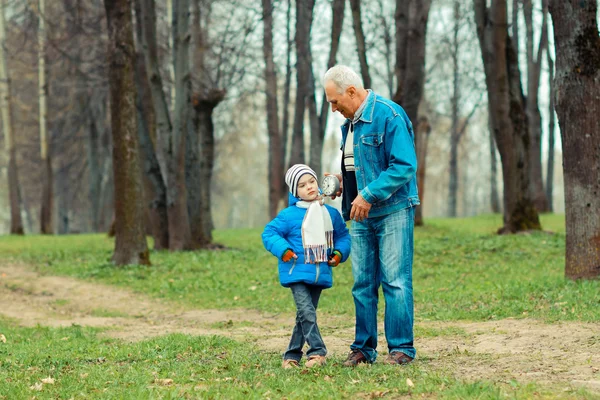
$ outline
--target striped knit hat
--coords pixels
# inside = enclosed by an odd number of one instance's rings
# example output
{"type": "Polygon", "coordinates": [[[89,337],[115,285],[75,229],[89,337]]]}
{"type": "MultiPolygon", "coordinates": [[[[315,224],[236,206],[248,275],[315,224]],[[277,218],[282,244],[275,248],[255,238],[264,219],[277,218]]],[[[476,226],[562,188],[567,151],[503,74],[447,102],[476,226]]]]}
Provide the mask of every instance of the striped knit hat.
{"type": "Polygon", "coordinates": [[[308,174],[312,175],[317,180],[317,175],[311,168],[306,165],[302,164],[296,164],[289,168],[285,175],[285,181],[288,186],[291,193],[294,197],[298,197],[298,183],[300,179],[303,175],[308,174]]]}

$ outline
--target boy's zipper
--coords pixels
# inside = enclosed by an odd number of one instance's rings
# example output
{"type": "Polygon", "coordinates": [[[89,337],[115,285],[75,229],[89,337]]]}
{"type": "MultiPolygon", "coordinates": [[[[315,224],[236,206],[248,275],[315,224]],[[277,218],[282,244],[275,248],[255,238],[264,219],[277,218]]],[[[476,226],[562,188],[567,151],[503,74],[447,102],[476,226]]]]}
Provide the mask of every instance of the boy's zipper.
{"type": "Polygon", "coordinates": [[[289,271],[289,275],[291,275],[294,268],[295,268],[296,262],[296,260],[298,259],[294,258],[293,264],[290,270],[289,271]]]}
{"type": "Polygon", "coordinates": [[[317,283],[319,278],[320,272],[320,264],[318,261],[316,264],[316,276],[315,283],[317,283]]]}

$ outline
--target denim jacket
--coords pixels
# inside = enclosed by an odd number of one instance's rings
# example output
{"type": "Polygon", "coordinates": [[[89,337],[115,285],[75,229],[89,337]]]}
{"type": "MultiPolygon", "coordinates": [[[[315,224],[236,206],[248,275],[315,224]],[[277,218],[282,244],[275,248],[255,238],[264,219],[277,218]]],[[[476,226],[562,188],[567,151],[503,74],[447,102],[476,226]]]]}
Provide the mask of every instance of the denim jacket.
{"type": "MultiPolygon", "coordinates": [[[[354,126],[354,137],[353,144],[355,169],[358,191],[366,201],[372,205],[367,217],[378,217],[390,214],[396,211],[420,204],[416,180],[417,163],[413,127],[404,109],[397,104],[370,91],[364,109],[361,116],[354,126]]],[[[346,120],[342,128],[342,136],[341,149],[344,148],[351,120],[346,120]]],[[[345,219],[349,221],[350,209],[343,209],[342,213],[345,219]]]]}

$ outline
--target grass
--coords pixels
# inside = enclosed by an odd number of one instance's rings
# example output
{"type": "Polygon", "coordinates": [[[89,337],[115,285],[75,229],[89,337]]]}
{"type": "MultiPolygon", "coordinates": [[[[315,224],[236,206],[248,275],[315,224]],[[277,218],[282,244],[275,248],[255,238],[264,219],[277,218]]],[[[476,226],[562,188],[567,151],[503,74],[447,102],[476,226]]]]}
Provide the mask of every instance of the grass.
{"type": "MultiPolygon", "coordinates": [[[[424,358],[402,369],[381,365],[351,370],[341,368],[337,359],[318,371],[281,371],[279,353],[265,353],[250,344],[215,336],[199,337],[175,334],[135,343],[103,338],[100,330],[76,326],[65,328],[20,328],[12,321],[0,318],[0,332],[6,336],[7,343],[0,343],[0,398],[174,398],[397,398],[402,397],[495,399],[502,398],[594,398],[584,391],[558,391],[551,385],[522,384],[516,381],[502,382],[458,380],[449,369],[424,358]],[[55,383],[42,383],[49,376],[55,383]]],[[[566,321],[598,321],[600,316],[600,281],[575,282],[564,279],[564,216],[542,215],[542,224],[548,232],[497,237],[493,231],[502,224],[498,215],[462,219],[429,219],[425,227],[416,229],[414,275],[416,321],[482,320],[529,317],[549,322],[566,321]]],[[[102,235],[0,237],[0,258],[6,262],[23,262],[35,267],[42,274],[71,276],[128,288],[190,308],[253,309],[270,312],[293,312],[293,306],[288,291],[280,287],[276,272],[276,260],[262,248],[259,229],[215,231],[215,241],[225,244],[229,250],[181,253],[151,252],[152,267],[132,266],[117,268],[110,263],[114,241],[102,235]]],[[[350,262],[335,269],[335,286],[324,293],[319,307],[323,314],[348,315],[349,325],[353,321],[352,280],[350,262]]],[[[466,336],[465,332],[457,328],[416,327],[416,336],[466,336]]],[[[93,313],[97,316],[120,316],[99,306],[93,313]]],[[[227,328],[227,321],[213,327],[227,328]]],[[[470,361],[485,356],[471,355],[470,361]]]]}
{"type": "Polygon", "coordinates": [[[16,328],[8,321],[0,319],[0,327],[9,339],[0,349],[0,398],[13,399],[37,398],[174,399],[198,398],[215,399],[313,398],[318,399],[342,399],[414,396],[418,397],[447,399],[550,398],[587,398],[584,391],[563,392],[558,395],[550,389],[531,384],[520,384],[515,381],[505,383],[477,382],[463,382],[452,377],[451,371],[430,367],[425,359],[406,368],[381,365],[352,369],[339,367],[340,360],[331,360],[327,366],[318,370],[288,371],[281,370],[279,354],[262,352],[247,344],[216,336],[197,337],[175,334],[130,344],[98,337],[99,330],[75,326],[64,328],[16,328]]]}
{"type": "MultiPolygon", "coordinates": [[[[542,215],[544,229],[554,232],[498,236],[493,233],[501,223],[500,216],[490,215],[476,218],[458,219],[429,219],[425,227],[418,228],[415,235],[414,288],[417,320],[481,320],[530,317],[547,321],[598,321],[600,300],[600,281],[572,281],[564,279],[564,217],[559,215],[542,215]]],[[[288,291],[281,288],[277,276],[275,258],[266,252],[262,246],[259,229],[215,231],[215,241],[225,244],[230,250],[179,253],[151,252],[152,266],[129,266],[116,269],[110,262],[113,249],[113,240],[101,235],[0,237],[0,254],[1,258],[33,264],[41,273],[67,275],[125,287],[194,308],[247,308],[273,312],[289,312],[294,310],[288,291]]],[[[334,287],[326,292],[321,301],[322,312],[353,316],[354,307],[350,289],[352,285],[351,267],[349,261],[336,268],[334,287]]]]}

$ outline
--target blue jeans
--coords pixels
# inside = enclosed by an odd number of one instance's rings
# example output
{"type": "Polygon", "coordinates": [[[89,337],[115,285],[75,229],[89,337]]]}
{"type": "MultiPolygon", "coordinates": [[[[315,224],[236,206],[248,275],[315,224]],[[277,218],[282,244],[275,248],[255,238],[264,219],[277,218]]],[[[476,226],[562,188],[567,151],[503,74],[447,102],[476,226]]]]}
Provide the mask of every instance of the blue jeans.
{"type": "Polygon", "coordinates": [[[320,296],[322,291],[321,287],[300,283],[295,283],[290,286],[297,309],[296,322],[288,348],[284,355],[284,359],[290,359],[298,361],[302,358],[303,352],[302,352],[305,342],[310,346],[306,353],[307,357],[315,355],[327,355],[327,350],[321,336],[317,323],[317,317],[316,312],[320,296]]]}
{"type": "Polygon", "coordinates": [[[412,276],[414,216],[414,206],[384,216],[364,219],[362,222],[352,221],[351,228],[351,254],[354,283],[352,293],[354,298],[356,315],[355,340],[350,349],[359,349],[371,363],[377,358],[377,323],[378,289],[382,285],[385,302],[385,313],[384,324],[389,353],[398,351],[414,358],[417,353],[413,345],[413,324],[414,316],[412,276]]]}

